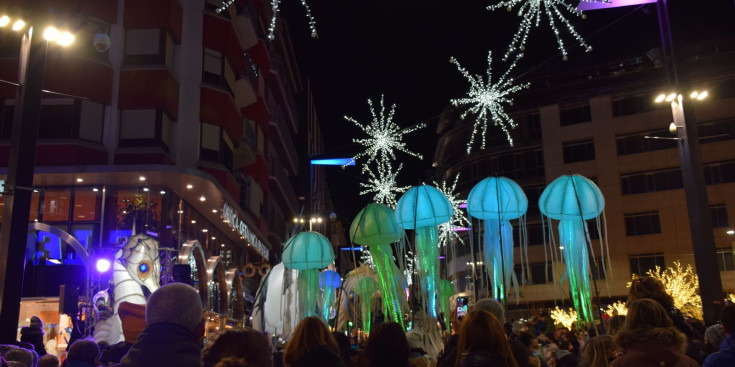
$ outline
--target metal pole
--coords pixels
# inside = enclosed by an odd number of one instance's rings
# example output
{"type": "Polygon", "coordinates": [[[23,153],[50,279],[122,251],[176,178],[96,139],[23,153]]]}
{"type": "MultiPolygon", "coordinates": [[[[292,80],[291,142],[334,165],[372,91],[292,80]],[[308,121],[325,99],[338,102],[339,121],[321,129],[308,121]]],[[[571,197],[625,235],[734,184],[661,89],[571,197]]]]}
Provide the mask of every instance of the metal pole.
{"type": "Polygon", "coordinates": [[[671,104],[674,122],[678,128],[679,145],[678,144],[684,190],[686,199],[695,264],[699,278],[704,320],[706,325],[713,325],[719,318],[719,314],[724,298],[721,279],[716,259],[716,249],[709,207],[709,203],[694,111],[684,103],[681,94],[687,95],[692,91],[685,56],[681,50],[684,28],[681,23],[685,15],[683,0],[670,1],[659,0],[663,8],[663,18],[659,19],[662,32],[662,42],[671,53],[667,58],[671,63],[674,78],[669,78],[669,83],[680,96],[671,104]]]}
{"type": "MultiPolygon", "coordinates": [[[[0,344],[6,344],[16,341],[25,262],[25,247],[27,239],[37,142],[40,117],[41,96],[47,44],[41,36],[33,37],[33,28],[29,25],[27,33],[23,36],[20,53],[19,78],[20,84],[12,128],[11,141],[6,187],[9,192],[5,197],[2,228],[0,234],[0,344]]],[[[29,24],[40,24],[33,19],[29,24]]]]}

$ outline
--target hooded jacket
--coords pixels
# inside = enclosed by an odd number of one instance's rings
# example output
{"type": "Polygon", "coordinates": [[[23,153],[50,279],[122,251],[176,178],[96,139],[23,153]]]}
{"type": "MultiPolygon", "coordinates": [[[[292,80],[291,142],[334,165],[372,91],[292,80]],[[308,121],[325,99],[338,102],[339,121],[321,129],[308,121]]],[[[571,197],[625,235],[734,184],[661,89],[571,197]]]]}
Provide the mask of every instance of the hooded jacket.
{"type": "Polygon", "coordinates": [[[612,362],[609,366],[614,367],[634,366],[641,367],[696,367],[700,365],[684,353],[687,347],[687,337],[675,327],[666,328],[649,328],[633,330],[623,330],[615,338],[616,344],[625,349],[626,353],[612,362]]]}
{"type": "Polygon", "coordinates": [[[43,339],[44,334],[41,328],[36,326],[30,326],[21,328],[21,336],[20,341],[29,343],[33,345],[35,351],[39,357],[43,356],[47,354],[44,343],[43,339]]]}
{"type": "Polygon", "coordinates": [[[164,367],[168,366],[185,367],[200,367],[201,344],[197,339],[193,332],[179,325],[167,323],[157,323],[148,326],[141,332],[136,341],[131,347],[128,353],[121,360],[118,366],[125,367],[164,367]]]}
{"type": "Polygon", "coordinates": [[[721,342],[720,347],[720,351],[712,354],[708,356],[704,362],[702,367],[716,367],[735,366],[735,333],[731,333],[721,342]]]}

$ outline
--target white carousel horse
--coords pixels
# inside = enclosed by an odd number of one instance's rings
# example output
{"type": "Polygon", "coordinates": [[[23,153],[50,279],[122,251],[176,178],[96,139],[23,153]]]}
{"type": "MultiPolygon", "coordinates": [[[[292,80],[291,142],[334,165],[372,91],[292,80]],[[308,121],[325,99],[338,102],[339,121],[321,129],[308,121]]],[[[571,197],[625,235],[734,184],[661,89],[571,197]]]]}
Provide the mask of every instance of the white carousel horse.
{"type": "Polygon", "coordinates": [[[98,316],[98,321],[95,326],[94,339],[97,343],[107,343],[111,345],[123,341],[122,325],[118,312],[119,305],[123,301],[142,305],[146,304],[148,296],[159,288],[160,276],[160,266],[158,246],[157,240],[145,234],[137,234],[130,237],[123,248],[116,253],[116,258],[113,264],[113,291],[112,298],[107,290],[101,291],[94,296],[93,300],[98,316]]]}

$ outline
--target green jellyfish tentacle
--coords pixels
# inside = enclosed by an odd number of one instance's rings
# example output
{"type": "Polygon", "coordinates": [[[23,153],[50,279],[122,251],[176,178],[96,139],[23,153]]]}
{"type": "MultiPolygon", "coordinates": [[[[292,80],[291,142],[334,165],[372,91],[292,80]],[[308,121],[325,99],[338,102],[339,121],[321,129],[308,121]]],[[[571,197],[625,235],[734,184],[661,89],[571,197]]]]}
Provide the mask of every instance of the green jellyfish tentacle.
{"type": "Polygon", "coordinates": [[[433,318],[437,318],[437,294],[439,281],[438,262],[438,228],[435,226],[416,228],[416,247],[419,258],[419,269],[426,297],[428,312],[433,318]]]}
{"type": "Polygon", "coordinates": [[[401,308],[401,304],[396,285],[396,280],[399,276],[399,270],[395,265],[392,258],[392,253],[390,245],[378,245],[371,247],[371,252],[378,276],[380,288],[382,292],[384,307],[387,311],[387,315],[394,321],[399,324],[405,329],[401,308]]]}
{"type": "Polygon", "coordinates": [[[299,293],[300,304],[302,308],[301,312],[304,318],[314,316],[318,316],[317,309],[318,299],[320,291],[319,284],[319,271],[315,269],[299,270],[297,282],[299,293]]]}
{"type": "Polygon", "coordinates": [[[593,321],[593,314],[591,302],[590,282],[589,277],[590,271],[589,258],[584,226],[588,225],[578,217],[574,219],[564,219],[559,222],[560,243],[563,248],[565,262],[574,306],[578,313],[578,324],[583,319],[589,323],[593,321]]]}

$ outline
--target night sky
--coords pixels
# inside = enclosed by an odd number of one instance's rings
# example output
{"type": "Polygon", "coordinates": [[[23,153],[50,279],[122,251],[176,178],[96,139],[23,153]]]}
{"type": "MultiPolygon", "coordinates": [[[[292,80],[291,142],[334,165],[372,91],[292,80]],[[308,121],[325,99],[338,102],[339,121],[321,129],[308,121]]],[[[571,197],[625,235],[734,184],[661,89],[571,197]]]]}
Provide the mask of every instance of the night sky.
{"type": "MultiPolygon", "coordinates": [[[[371,121],[366,99],[378,100],[385,93],[386,104],[397,103],[395,120],[402,128],[426,121],[427,129],[407,135],[408,148],[424,155],[423,161],[398,153],[405,165],[397,179],[401,185],[415,185],[424,180],[425,171],[431,167],[437,138],[436,131],[438,116],[452,98],[462,98],[470,86],[449,60],[452,55],[472,74],[485,74],[488,49],[493,51],[493,70],[498,73],[506,68],[501,59],[518,25],[518,16],[504,10],[488,11],[484,8],[495,1],[475,0],[378,0],[368,1],[346,0],[308,0],[316,21],[319,39],[311,39],[305,11],[299,0],[282,0],[282,15],[288,22],[302,77],[311,79],[327,152],[332,157],[354,156],[358,147],[352,143],[352,138],[364,137],[359,129],[342,118],[346,114],[363,123],[371,121]]],[[[519,83],[534,75],[551,70],[561,72],[625,57],[644,56],[647,50],[661,46],[655,4],[587,12],[587,19],[573,17],[572,22],[594,50],[588,54],[566,33],[562,33],[570,58],[565,62],[556,47],[556,41],[546,21],[532,30],[525,54],[513,74],[519,83]]],[[[356,200],[361,176],[358,167],[342,168],[327,168],[327,175],[338,215],[350,223],[352,216],[370,201],[366,196],[356,200]]],[[[704,37],[708,33],[733,32],[731,22],[735,15],[734,3],[716,0],[717,9],[704,10],[693,7],[686,20],[698,27],[691,37],[704,37]],[[710,22],[712,14],[723,21],[710,22]]],[[[491,129],[490,134],[502,134],[501,130],[491,129]]]]}

